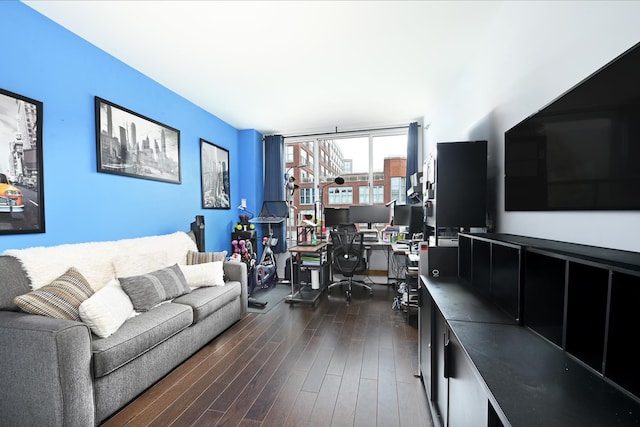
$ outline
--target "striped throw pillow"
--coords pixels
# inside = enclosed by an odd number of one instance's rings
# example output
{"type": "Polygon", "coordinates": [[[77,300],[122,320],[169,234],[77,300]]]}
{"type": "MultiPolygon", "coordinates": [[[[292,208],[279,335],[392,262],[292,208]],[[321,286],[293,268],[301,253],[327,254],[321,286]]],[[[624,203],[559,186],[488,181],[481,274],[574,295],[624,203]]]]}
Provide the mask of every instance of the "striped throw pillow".
{"type": "Polygon", "coordinates": [[[15,304],[23,310],[28,313],[41,315],[49,317],[73,320],[80,320],[79,309],[80,304],[91,296],[94,292],[83,275],[79,271],[72,267],[65,273],[56,279],[51,283],[29,293],[19,296],[14,299],[15,304]]]}
{"type": "Polygon", "coordinates": [[[188,251],[187,256],[187,265],[192,265],[210,262],[224,261],[227,253],[227,250],[219,252],[204,252],[188,251]]]}
{"type": "Polygon", "coordinates": [[[124,291],[129,297],[135,310],[139,312],[146,311],[165,301],[173,299],[181,295],[191,292],[191,291],[182,272],[177,264],[143,275],[122,278],[118,278],[121,286],[124,291]]]}

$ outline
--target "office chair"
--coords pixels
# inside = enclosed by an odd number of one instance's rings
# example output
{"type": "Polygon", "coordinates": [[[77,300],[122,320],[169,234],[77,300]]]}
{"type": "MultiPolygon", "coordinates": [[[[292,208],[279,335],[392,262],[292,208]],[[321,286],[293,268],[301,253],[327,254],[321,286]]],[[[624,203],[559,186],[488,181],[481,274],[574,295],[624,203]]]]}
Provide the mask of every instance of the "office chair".
{"type": "Polygon", "coordinates": [[[365,257],[364,234],[359,232],[331,231],[332,247],[332,268],[345,278],[328,286],[327,291],[329,294],[332,288],[336,286],[347,287],[346,291],[347,301],[351,300],[352,285],[357,285],[367,289],[370,295],[373,295],[373,289],[363,281],[354,279],[354,275],[361,274],[368,270],[365,257]]]}
{"type": "Polygon", "coordinates": [[[351,223],[346,223],[348,224],[340,224],[336,227],[336,231],[340,233],[344,233],[348,234],[353,235],[358,232],[356,225],[351,223]]]}

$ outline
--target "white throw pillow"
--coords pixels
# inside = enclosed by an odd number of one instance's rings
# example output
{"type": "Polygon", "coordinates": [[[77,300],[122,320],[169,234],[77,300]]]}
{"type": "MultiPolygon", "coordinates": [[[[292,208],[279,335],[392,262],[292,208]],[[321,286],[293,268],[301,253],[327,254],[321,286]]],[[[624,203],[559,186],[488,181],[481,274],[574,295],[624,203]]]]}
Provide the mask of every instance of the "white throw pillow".
{"type": "Polygon", "coordinates": [[[190,288],[195,288],[209,286],[225,286],[224,280],[223,263],[222,261],[215,261],[213,262],[209,262],[191,265],[179,265],[179,266],[190,288]]]}
{"type": "Polygon", "coordinates": [[[98,291],[80,305],[79,310],[80,319],[89,326],[93,333],[102,338],[106,338],[112,334],[129,318],[135,315],[134,309],[130,299],[122,289],[117,280],[113,279],[104,287],[98,291]]]}
{"type": "Polygon", "coordinates": [[[152,252],[133,255],[121,255],[115,256],[112,260],[116,276],[117,277],[127,277],[143,275],[167,267],[167,256],[165,252],[152,252]]]}

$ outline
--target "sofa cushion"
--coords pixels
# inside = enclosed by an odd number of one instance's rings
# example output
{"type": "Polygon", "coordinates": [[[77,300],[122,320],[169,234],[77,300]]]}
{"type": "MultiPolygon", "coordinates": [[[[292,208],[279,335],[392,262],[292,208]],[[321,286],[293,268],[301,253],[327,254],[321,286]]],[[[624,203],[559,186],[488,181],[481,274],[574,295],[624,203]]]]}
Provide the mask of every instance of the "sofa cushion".
{"type": "Polygon", "coordinates": [[[192,307],[194,314],[193,324],[197,323],[241,295],[241,287],[240,282],[232,281],[223,286],[207,287],[203,287],[195,289],[190,293],[179,297],[173,300],[173,303],[180,304],[184,304],[192,307]]]}
{"type": "Polygon", "coordinates": [[[187,256],[187,265],[191,265],[210,262],[219,261],[224,261],[227,253],[227,250],[219,252],[206,252],[188,251],[187,256]]]}
{"type": "Polygon", "coordinates": [[[135,314],[133,306],[128,296],[122,289],[118,281],[114,279],[86,300],[82,302],[79,308],[80,319],[89,326],[92,332],[99,337],[103,338],[107,337],[116,331],[127,319],[135,314]]]}
{"type": "Polygon", "coordinates": [[[14,301],[16,305],[26,312],[45,316],[55,318],[74,320],[79,320],[79,308],[80,304],[94,293],[91,287],[81,273],[74,268],[70,268],[68,271],[56,279],[51,283],[29,293],[16,297],[14,301]]]}
{"type": "MultiPolygon", "coordinates": [[[[193,312],[190,307],[182,304],[166,303],[155,307],[151,310],[129,319],[113,334],[106,338],[99,338],[92,341],[92,348],[95,377],[102,377],[117,369],[188,327],[193,322],[193,312]]],[[[130,380],[135,381],[135,377],[130,380]]]]}
{"type": "Polygon", "coordinates": [[[210,262],[192,265],[179,265],[180,268],[190,288],[195,288],[209,286],[225,286],[224,278],[223,261],[216,261],[214,262],[210,262]]]}
{"type": "Polygon", "coordinates": [[[123,289],[129,297],[136,311],[147,311],[160,303],[190,292],[191,291],[179,266],[175,264],[176,265],[138,276],[126,277],[118,279],[123,289]]]}

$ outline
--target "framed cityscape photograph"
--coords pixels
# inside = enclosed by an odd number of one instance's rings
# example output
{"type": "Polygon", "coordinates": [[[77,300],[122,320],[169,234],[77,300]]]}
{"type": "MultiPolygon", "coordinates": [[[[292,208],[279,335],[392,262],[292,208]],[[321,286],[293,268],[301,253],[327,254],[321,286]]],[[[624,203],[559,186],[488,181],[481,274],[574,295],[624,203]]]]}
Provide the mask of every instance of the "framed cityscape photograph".
{"type": "Polygon", "coordinates": [[[44,233],[45,229],[42,143],[43,103],[0,88],[0,234],[44,233]]]}
{"type": "Polygon", "coordinates": [[[230,193],[229,170],[229,151],[203,139],[200,139],[201,157],[201,174],[202,196],[202,207],[206,209],[230,209],[230,193]]]}
{"type": "Polygon", "coordinates": [[[180,158],[180,131],[171,127],[95,96],[97,159],[97,171],[101,172],[173,183],[181,183],[180,158]]]}

